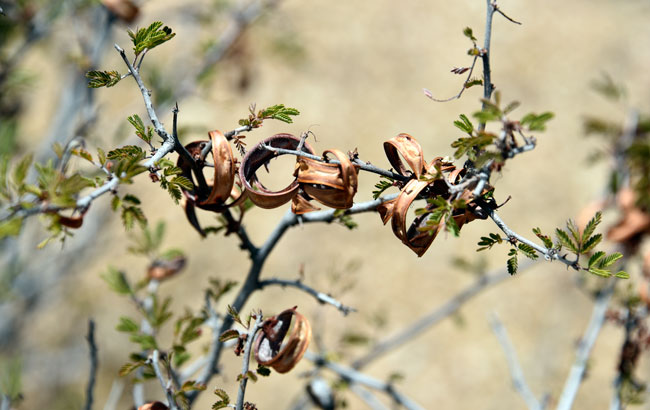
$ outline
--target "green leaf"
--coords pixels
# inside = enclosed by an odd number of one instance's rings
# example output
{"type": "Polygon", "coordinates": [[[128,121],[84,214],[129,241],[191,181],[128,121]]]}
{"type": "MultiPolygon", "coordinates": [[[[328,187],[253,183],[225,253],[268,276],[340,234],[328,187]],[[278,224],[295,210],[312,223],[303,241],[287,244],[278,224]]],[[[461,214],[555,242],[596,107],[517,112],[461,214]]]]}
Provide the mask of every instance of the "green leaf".
{"type": "Polygon", "coordinates": [[[282,121],[286,123],[293,123],[291,116],[295,116],[299,115],[299,111],[294,108],[286,107],[282,104],[279,104],[266,108],[260,111],[258,117],[264,119],[276,119],[282,121]]]}
{"type": "Polygon", "coordinates": [[[145,364],[142,360],[137,362],[124,364],[119,370],[118,374],[122,377],[132,373],[132,372],[145,364]]]}
{"type": "Polygon", "coordinates": [[[140,328],[139,327],[135,322],[135,321],[128,317],[120,317],[120,323],[117,325],[116,330],[123,332],[131,333],[136,331],[140,328]]]}
{"type": "Polygon", "coordinates": [[[595,275],[607,278],[611,276],[612,276],[611,272],[608,270],[596,268],[589,268],[588,271],[589,272],[595,275]]]}
{"type": "Polygon", "coordinates": [[[611,266],[617,261],[623,257],[622,253],[616,252],[602,259],[599,263],[599,267],[603,268],[607,268],[611,266]]]}
{"type": "Polygon", "coordinates": [[[582,242],[584,245],[594,232],[597,226],[601,223],[602,218],[602,214],[599,210],[595,215],[588,223],[585,227],[585,228],[582,235],[582,242]]]}
{"type": "Polygon", "coordinates": [[[627,272],[623,271],[620,271],[615,274],[615,276],[618,278],[625,279],[629,279],[630,277],[630,276],[627,272]]]}
{"type": "Polygon", "coordinates": [[[103,71],[93,70],[86,73],[86,76],[89,80],[88,87],[90,88],[111,87],[118,83],[121,79],[121,76],[119,72],[113,70],[111,71],[103,71]]]}
{"type": "Polygon", "coordinates": [[[128,117],[128,120],[133,126],[136,130],[136,135],[148,144],[152,143],[151,142],[152,134],[146,131],[144,124],[141,118],[136,113],[132,116],[128,117]]]}
{"type": "Polygon", "coordinates": [[[135,196],[131,194],[125,194],[123,198],[121,199],[125,202],[127,202],[136,205],[140,205],[141,203],[141,201],[135,196]]]}
{"type": "Polygon", "coordinates": [[[227,314],[231,316],[235,322],[240,323],[241,325],[242,322],[238,312],[234,306],[228,305],[227,308],[227,314]]]}
{"type": "Polygon", "coordinates": [[[190,191],[194,189],[194,185],[192,183],[187,177],[180,175],[173,177],[170,182],[170,183],[178,186],[186,190],[190,191]]]}
{"type": "Polygon", "coordinates": [[[136,33],[128,29],[128,33],[132,40],[134,46],[133,50],[136,57],[146,49],[152,49],[175,37],[175,33],[172,33],[172,29],[166,26],[162,27],[163,23],[159,21],[155,21],[146,28],[138,29],[136,33]]]}
{"type": "Polygon", "coordinates": [[[470,27],[466,27],[463,31],[464,36],[465,36],[475,43],[478,40],[474,37],[473,33],[473,31],[470,27]]]}
{"type": "Polygon", "coordinates": [[[30,167],[33,161],[33,155],[29,154],[24,157],[15,167],[13,171],[13,181],[16,186],[20,186],[23,185],[25,178],[30,167]]]}
{"type": "Polygon", "coordinates": [[[257,376],[253,371],[249,370],[246,374],[246,376],[249,380],[253,382],[257,382],[258,381],[258,377],[257,376]]]}
{"type": "Polygon", "coordinates": [[[508,114],[513,111],[520,106],[520,102],[516,101],[512,101],[514,102],[509,103],[503,111],[504,115],[508,114]]]}
{"type": "Polygon", "coordinates": [[[97,148],[98,156],[99,161],[102,166],[104,166],[106,162],[106,155],[105,151],[101,148],[97,148]]]}
{"type": "Polygon", "coordinates": [[[514,254],[512,252],[508,255],[513,255],[512,257],[507,260],[507,268],[509,275],[513,275],[517,273],[518,266],[518,262],[516,254],[516,250],[514,254]]]}
{"type": "Polygon", "coordinates": [[[561,244],[565,246],[575,253],[579,253],[579,251],[577,245],[572,242],[570,238],[568,233],[562,229],[556,228],[556,236],[561,244]]]}
{"type": "Polygon", "coordinates": [[[121,216],[125,229],[128,230],[132,229],[136,221],[137,221],[143,229],[147,225],[147,220],[143,212],[140,207],[134,206],[123,206],[121,216]]]}
{"type": "Polygon", "coordinates": [[[597,234],[591,237],[583,244],[581,252],[586,253],[593,249],[602,239],[602,234],[597,234]]]}
{"type": "Polygon", "coordinates": [[[20,233],[22,226],[23,218],[12,218],[7,220],[0,223],[0,239],[9,236],[16,236],[20,233]]]}
{"type": "Polygon", "coordinates": [[[135,343],[140,344],[142,350],[158,349],[157,344],[155,338],[151,335],[141,333],[137,333],[130,336],[130,341],[135,343]]]}
{"type": "Polygon", "coordinates": [[[124,273],[118,270],[113,267],[109,266],[108,268],[108,272],[100,276],[106,281],[106,282],[112,290],[119,294],[131,294],[132,290],[128,282],[124,273]]]}
{"type": "Polygon", "coordinates": [[[524,243],[519,243],[518,245],[518,249],[524,253],[524,255],[531,259],[536,260],[538,257],[537,251],[531,246],[524,243]]]}
{"type": "Polygon", "coordinates": [[[460,120],[458,120],[454,121],[454,125],[462,131],[467,133],[471,135],[474,129],[473,125],[466,115],[462,114],[460,114],[460,120]]]}
{"type": "Polygon", "coordinates": [[[521,119],[520,124],[523,126],[528,126],[529,131],[544,131],[546,128],[546,123],[554,117],[554,114],[551,112],[545,112],[539,115],[532,113],[526,115],[521,119]]]}
{"type": "Polygon", "coordinates": [[[588,262],[588,267],[590,268],[594,266],[606,255],[606,253],[602,251],[598,251],[591,256],[588,262]]]}
{"type": "Polygon", "coordinates": [[[212,407],[212,409],[219,409],[227,407],[230,403],[230,399],[228,395],[224,390],[218,388],[214,390],[214,394],[218,396],[221,400],[215,403],[212,407]]]}
{"type": "Polygon", "coordinates": [[[549,236],[542,234],[540,228],[533,228],[533,233],[543,242],[545,247],[549,249],[553,248],[553,243],[549,236]]]}
{"type": "Polygon", "coordinates": [[[380,180],[375,186],[376,189],[372,192],[373,199],[378,199],[384,191],[385,191],[393,186],[393,180],[389,178],[384,176],[380,176],[380,178],[385,178],[385,180],[380,180]]]}
{"type": "Polygon", "coordinates": [[[202,391],[206,390],[206,385],[202,383],[200,383],[194,380],[189,380],[185,382],[184,382],[181,388],[182,393],[183,392],[198,391],[202,391]]]}
{"type": "Polygon", "coordinates": [[[128,145],[121,147],[111,151],[107,154],[107,158],[112,160],[117,159],[133,159],[140,160],[144,158],[145,154],[143,150],[139,147],[134,145],[128,145]]]}
{"type": "Polygon", "coordinates": [[[229,329],[224,332],[220,335],[219,340],[220,342],[224,342],[228,340],[239,338],[240,334],[237,330],[233,329],[229,329]]]}
{"type": "MultiPolygon", "coordinates": [[[[483,85],[483,80],[478,78],[472,78],[465,82],[464,87],[466,89],[479,85],[483,85]]],[[[477,49],[472,49],[475,50],[477,49]]]]}

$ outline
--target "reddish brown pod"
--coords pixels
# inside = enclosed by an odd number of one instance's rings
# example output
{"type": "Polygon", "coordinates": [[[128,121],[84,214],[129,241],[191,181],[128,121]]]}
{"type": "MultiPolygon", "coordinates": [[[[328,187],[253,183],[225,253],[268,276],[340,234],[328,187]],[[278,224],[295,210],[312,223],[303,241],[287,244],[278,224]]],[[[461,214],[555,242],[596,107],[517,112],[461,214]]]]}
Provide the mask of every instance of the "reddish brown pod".
{"type": "Polygon", "coordinates": [[[279,373],[285,373],[291,370],[301,360],[309,345],[311,337],[311,327],[307,319],[302,315],[296,311],[296,307],[285,310],[276,316],[269,318],[264,321],[260,330],[254,343],[254,352],[257,362],[261,365],[271,367],[279,373]]]}
{"type": "Polygon", "coordinates": [[[102,0],[102,3],[109,11],[122,20],[127,23],[131,23],[138,17],[139,13],[139,9],[137,5],[131,0],[102,0]]]}
{"type": "Polygon", "coordinates": [[[168,407],[164,404],[162,402],[156,401],[157,402],[153,402],[147,403],[139,407],[138,406],[138,410],[168,410],[168,407]]]}

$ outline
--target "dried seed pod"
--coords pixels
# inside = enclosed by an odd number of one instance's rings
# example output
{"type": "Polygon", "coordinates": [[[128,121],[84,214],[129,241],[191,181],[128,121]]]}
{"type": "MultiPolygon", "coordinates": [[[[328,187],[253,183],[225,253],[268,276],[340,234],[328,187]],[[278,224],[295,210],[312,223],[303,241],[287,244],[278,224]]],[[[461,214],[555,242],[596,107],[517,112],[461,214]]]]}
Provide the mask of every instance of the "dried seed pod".
{"type": "Polygon", "coordinates": [[[353,204],[353,198],[357,191],[358,180],[357,169],[352,163],[347,155],[338,150],[327,150],[322,154],[332,153],[341,164],[336,164],[313,160],[308,158],[299,158],[297,170],[297,178],[306,194],[315,199],[324,205],[337,209],[349,209],[353,204]]]}
{"type": "Polygon", "coordinates": [[[304,354],[309,344],[311,337],[311,326],[305,317],[296,311],[296,307],[286,310],[275,316],[265,320],[259,333],[254,343],[254,352],[257,362],[261,365],[271,367],[279,373],[285,373],[291,370],[300,360],[304,354]],[[290,328],[292,329],[290,334],[288,335],[290,328]],[[291,325],[293,318],[293,327],[291,325]]]}
{"type": "Polygon", "coordinates": [[[152,262],[148,268],[147,274],[150,279],[163,280],[172,277],[181,271],[186,266],[186,257],[179,255],[168,259],[157,259],[152,262]]]}
{"type": "Polygon", "coordinates": [[[384,150],[389,161],[393,167],[400,175],[407,176],[407,170],[399,155],[400,154],[406,161],[417,179],[426,171],[425,166],[426,165],[421,147],[417,140],[410,135],[405,133],[400,134],[384,143],[384,150]]]}
{"type": "MultiPolygon", "coordinates": [[[[243,186],[252,202],[261,208],[270,209],[278,207],[290,201],[298,193],[299,187],[298,183],[296,179],[285,188],[279,191],[270,191],[259,182],[256,175],[256,171],[278,155],[277,153],[266,149],[264,146],[268,146],[292,150],[296,150],[300,144],[301,140],[290,134],[275,134],[254,146],[246,155],[243,159],[239,171],[239,175],[242,182],[243,186]]],[[[302,148],[303,151],[308,153],[313,154],[314,152],[310,145],[305,142],[302,148]]]]}
{"type": "Polygon", "coordinates": [[[236,172],[235,159],[230,144],[221,131],[214,130],[209,132],[209,136],[212,142],[212,151],[214,163],[214,178],[211,192],[206,200],[200,202],[200,205],[222,204],[230,197],[232,189],[234,185],[234,180],[236,172]]]}
{"type": "Polygon", "coordinates": [[[168,407],[164,404],[162,402],[156,401],[157,402],[153,402],[147,403],[139,407],[138,406],[138,410],[168,410],[168,407]]]}
{"type": "Polygon", "coordinates": [[[139,9],[137,5],[135,5],[133,1],[129,0],[102,0],[103,5],[115,15],[122,20],[127,23],[131,23],[138,17],[139,13],[139,9]]]}

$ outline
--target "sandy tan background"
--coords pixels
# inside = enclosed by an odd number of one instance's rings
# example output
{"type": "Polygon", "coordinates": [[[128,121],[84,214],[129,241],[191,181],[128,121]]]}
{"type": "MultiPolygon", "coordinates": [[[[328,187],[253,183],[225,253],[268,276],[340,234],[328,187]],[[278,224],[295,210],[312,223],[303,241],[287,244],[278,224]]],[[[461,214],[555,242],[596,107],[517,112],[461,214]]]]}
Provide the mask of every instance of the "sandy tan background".
{"type": "MultiPolygon", "coordinates": [[[[388,168],[381,142],[402,131],[419,139],[427,157],[452,154],[449,144],[460,135],[452,123],[460,113],[469,114],[479,109],[480,88],[468,90],[461,99],[440,105],[423,97],[423,86],[442,98],[456,94],[463,80],[448,71],[470,63],[462,28],[470,25],[482,44],[485,1],[285,1],[253,27],[246,39],[251,84],[245,91],[236,86],[241,71],[231,62],[219,66],[212,86],[181,102],[180,124],[197,128],[183,136],[185,141],[203,137],[208,129],[232,130],[253,101],[260,106],[281,103],[301,109],[295,125],[269,123],[248,137],[249,144],[279,131],[297,134],[310,128],[317,136],[316,149],[358,149],[363,159],[388,168]]],[[[550,110],[556,114],[535,151],[517,158],[495,179],[497,198],[513,197],[500,213],[513,229],[525,234],[536,225],[549,232],[602,192],[606,176],[605,167],[587,167],[585,159],[591,151],[581,131],[581,116],[591,112],[619,120],[626,111],[605,102],[590,90],[590,82],[606,72],[627,85],[630,104],[649,109],[650,3],[646,1],[569,1],[521,2],[503,0],[499,6],[524,25],[517,27],[496,15],[492,40],[493,81],[505,100],[521,100],[517,114],[550,110]]],[[[576,275],[559,264],[543,263],[485,293],[461,309],[462,326],[452,318],[370,366],[367,373],[381,379],[396,371],[405,377],[397,386],[427,409],[496,409],[525,408],[522,400],[512,388],[505,358],[488,324],[488,313],[497,312],[508,330],[534,394],[558,397],[574,356],[574,344],[587,325],[592,302],[573,285],[576,275]]],[[[489,221],[464,227],[461,238],[438,238],[426,255],[419,259],[396,240],[389,228],[382,226],[376,214],[354,217],[361,227],[353,231],[334,225],[313,225],[288,231],[267,263],[263,277],[296,278],[301,264],[305,265],[306,281],[360,309],[345,320],[330,306],[321,306],[294,290],[270,289],[253,297],[246,308],[261,308],[269,314],[296,304],[314,321],[327,346],[335,348],[342,333],[353,329],[374,337],[392,333],[450,298],[474,279],[451,266],[453,256],[480,257],[473,251],[480,236],[497,230],[489,221]],[[334,271],[356,283],[345,293],[329,278],[334,271]],[[376,313],[385,316],[387,324],[381,331],[369,324],[376,313]]],[[[131,344],[113,329],[120,315],[136,315],[128,302],[108,291],[99,277],[109,263],[138,278],[147,262],[126,254],[127,236],[116,219],[109,230],[88,247],[101,247],[101,254],[61,284],[58,297],[47,302],[48,311],[33,317],[31,331],[25,335],[24,353],[54,361],[63,346],[73,350],[78,361],[61,368],[60,383],[55,390],[42,388],[42,366],[28,361],[25,384],[26,409],[48,401],[48,408],[65,409],[80,404],[87,370],[84,335],[87,316],[97,319],[101,369],[96,394],[100,409],[131,344]]],[[[186,250],[190,264],[183,276],[162,286],[161,293],[175,295],[174,307],[199,309],[209,276],[241,280],[249,267],[234,238],[212,237],[200,241],[166,193],[144,180],[120,192],[145,192],[143,208],[150,221],[165,220],[168,226],[167,246],[186,250]]],[[[161,19],[178,33],[176,38],[146,58],[146,67],[157,65],[169,82],[182,78],[185,67],[195,62],[196,43],[219,35],[220,24],[201,24],[201,14],[211,9],[204,2],[151,1],[144,4],[138,25],[161,19]]],[[[589,372],[577,398],[575,409],[600,409],[608,406],[622,332],[608,324],[596,344],[589,372]]],[[[102,114],[93,144],[110,147],[118,128],[132,112],[145,116],[141,98],[130,79],[113,88],[98,91],[102,114]]],[[[247,397],[262,409],[284,409],[304,384],[299,375],[311,367],[305,362],[289,375],[277,375],[249,386],[247,397]]],[[[26,119],[45,112],[23,126],[24,136],[42,135],[56,104],[58,82],[44,83],[33,95],[26,119]]],[[[255,210],[245,220],[254,242],[260,245],[285,210],[255,210]]],[[[48,41],[55,46],[29,58],[26,64],[45,64],[53,77],[63,63],[60,51],[68,49],[61,25],[61,39],[55,35],[48,41]]],[[[219,385],[234,395],[239,360],[229,352],[224,355],[223,374],[210,381],[209,390],[219,385]]],[[[363,173],[357,201],[369,200],[376,177],[363,173]]],[[[489,253],[488,264],[493,270],[505,265],[505,248],[489,253]]],[[[108,48],[102,67],[123,69],[115,52],[108,48]]],[[[115,41],[125,47],[129,42],[122,26],[115,31],[115,41]]],[[[274,176],[280,174],[291,166],[287,161],[272,165],[274,176]]],[[[207,391],[196,408],[208,409],[213,397],[207,391]]],[[[639,365],[640,377],[650,376],[646,360],[639,365]]],[[[350,408],[365,408],[350,393],[350,408]]],[[[159,385],[149,386],[150,397],[159,397],[159,385]]],[[[345,349],[348,359],[364,349],[345,349]]],[[[171,125],[171,115],[161,112],[165,124],[171,125]]]]}

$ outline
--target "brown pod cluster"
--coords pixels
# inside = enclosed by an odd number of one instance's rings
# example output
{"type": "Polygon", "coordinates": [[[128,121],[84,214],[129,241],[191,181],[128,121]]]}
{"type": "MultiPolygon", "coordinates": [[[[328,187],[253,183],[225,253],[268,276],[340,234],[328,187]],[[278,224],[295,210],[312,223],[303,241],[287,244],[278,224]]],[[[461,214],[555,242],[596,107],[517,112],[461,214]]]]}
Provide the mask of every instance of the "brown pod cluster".
{"type": "MultiPolygon", "coordinates": [[[[443,162],[441,157],[436,158],[429,164],[425,163],[422,148],[416,139],[407,134],[400,134],[384,143],[384,150],[389,161],[398,174],[405,176],[414,176],[402,188],[396,199],[382,203],[378,208],[382,221],[385,225],[390,219],[393,232],[401,241],[419,256],[423,255],[428,249],[439,232],[444,229],[444,222],[430,229],[421,230],[427,226],[428,215],[424,214],[416,217],[411,225],[407,227],[407,213],[414,200],[426,192],[426,197],[434,197],[441,196],[446,199],[450,197],[448,186],[444,180],[438,179],[431,181],[419,178],[427,173],[434,174],[440,170],[449,184],[455,184],[463,175],[465,170],[443,162]]],[[[471,210],[473,206],[463,210],[456,210],[452,216],[459,228],[477,218],[471,210]]],[[[460,198],[465,200],[471,205],[471,195],[470,191],[464,191],[460,198]]]]}
{"type": "Polygon", "coordinates": [[[307,319],[302,315],[296,311],[296,307],[285,310],[276,316],[269,318],[264,321],[260,330],[254,343],[254,354],[257,362],[261,365],[270,367],[279,373],[285,373],[291,370],[300,361],[307,349],[311,338],[311,327],[307,319]]]}
{"type": "MultiPolygon", "coordinates": [[[[246,198],[245,190],[235,188],[235,181],[237,173],[236,160],[229,143],[225,136],[219,130],[209,131],[209,136],[212,143],[212,152],[214,163],[213,181],[209,192],[200,192],[194,179],[200,177],[193,174],[194,170],[192,164],[180,155],[176,165],[182,170],[182,175],[191,180],[195,188],[191,191],[183,190],[184,197],[183,204],[188,222],[204,237],[205,233],[199,224],[195,209],[196,207],[213,212],[221,212],[233,206],[241,206],[246,198]],[[230,203],[226,203],[228,199],[232,199],[230,203]]],[[[184,146],[198,166],[198,172],[202,172],[204,164],[201,160],[201,152],[206,147],[207,141],[195,141],[184,146]]]]}
{"type": "Polygon", "coordinates": [[[323,155],[324,159],[328,153],[333,155],[340,163],[339,164],[317,161],[312,159],[301,157],[298,159],[298,163],[296,171],[297,180],[300,183],[305,194],[326,206],[337,209],[349,209],[353,204],[353,198],[357,191],[358,181],[358,170],[352,163],[348,155],[338,150],[332,149],[324,151],[323,155]]]}

